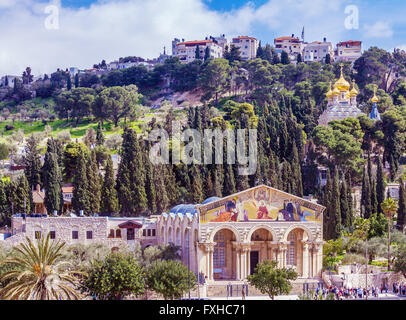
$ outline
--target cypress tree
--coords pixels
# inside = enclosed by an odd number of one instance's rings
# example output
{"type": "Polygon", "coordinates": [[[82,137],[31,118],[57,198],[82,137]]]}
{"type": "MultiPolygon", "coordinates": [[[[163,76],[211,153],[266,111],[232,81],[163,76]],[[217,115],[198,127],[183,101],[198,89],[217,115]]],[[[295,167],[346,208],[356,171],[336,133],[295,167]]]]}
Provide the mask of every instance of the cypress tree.
{"type": "Polygon", "coordinates": [[[224,177],[223,192],[222,192],[224,196],[229,195],[236,193],[236,187],[235,182],[233,169],[231,164],[225,164],[224,167],[224,177]]]}
{"type": "Polygon", "coordinates": [[[298,197],[303,197],[303,193],[302,176],[300,162],[298,151],[295,141],[293,142],[292,153],[292,172],[293,176],[292,178],[295,182],[295,189],[294,191],[295,195],[300,196],[298,197]]]}
{"type": "Polygon", "coordinates": [[[401,231],[403,232],[403,228],[405,227],[406,221],[405,216],[406,218],[406,189],[402,178],[401,180],[400,178],[399,200],[398,204],[397,219],[397,228],[401,231]]]}
{"type": "Polygon", "coordinates": [[[223,165],[216,165],[218,166],[213,166],[212,176],[213,178],[213,196],[219,197],[220,198],[222,197],[222,193],[223,185],[222,186],[223,178],[223,165]]]}
{"type": "Polygon", "coordinates": [[[138,143],[136,132],[132,129],[126,128],[123,137],[123,142],[121,154],[121,159],[117,179],[117,188],[120,207],[120,211],[122,215],[134,215],[138,216],[147,209],[147,200],[145,188],[145,175],[144,158],[142,154],[143,150],[139,142],[138,143]]]}
{"type": "Polygon", "coordinates": [[[45,186],[45,196],[44,203],[48,213],[49,214],[53,213],[54,210],[61,212],[63,207],[63,197],[61,188],[62,186],[62,175],[61,170],[58,163],[58,159],[57,154],[48,150],[45,158],[44,167],[47,170],[44,170],[46,183],[45,186]]]}
{"type": "Polygon", "coordinates": [[[72,88],[72,82],[70,74],[67,76],[67,89],[69,92],[72,88]]]}
{"type": "Polygon", "coordinates": [[[101,212],[105,215],[109,215],[118,213],[118,203],[117,192],[115,188],[114,171],[112,159],[110,155],[106,159],[105,173],[103,181],[102,191],[101,204],[101,212]]]}
{"type": "Polygon", "coordinates": [[[327,172],[327,182],[325,186],[324,187],[323,204],[326,208],[323,221],[323,231],[324,237],[327,241],[328,240],[332,239],[333,237],[331,230],[331,212],[332,192],[332,185],[331,176],[329,170],[327,172]]]}
{"type": "Polygon", "coordinates": [[[23,174],[18,180],[18,182],[14,184],[12,199],[13,204],[14,208],[14,213],[31,213],[32,192],[25,174],[23,174]]]}
{"type": "Polygon", "coordinates": [[[200,50],[199,45],[196,46],[195,55],[195,59],[200,59],[200,50]]]}
{"type": "Polygon", "coordinates": [[[79,86],[79,76],[78,72],[75,76],[75,88],[78,88],[79,86]]]}
{"type": "Polygon", "coordinates": [[[371,184],[371,212],[373,213],[377,213],[378,211],[378,206],[376,190],[376,184],[375,179],[372,179],[371,184]]]}
{"type": "Polygon", "coordinates": [[[99,146],[103,146],[105,142],[104,135],[103,136],[102,122],[99,122],[96,134],[96,145],[99,146]]]}
{"type": "Polygon", "coordinates": [[[91,213],[87,211],[89,208],[89,199],[92,195],[89,194],[88,182],[87,177],[87,173],[88,157],[82,149],[79,149],[79,153],[76,162],[76,169],[74,174],[73,183],[74,190],[72,200],[72,207],[76,214],[79,214],[81,210],[84,210],[85,214],[91,213]]]}
{"type": "Polygon", "coordinates": [[[153,174],[154,180],[153,182],[155,186],[156,194],[156,203],[155,205],[157,213],[161,213],[165,211],[170,206],[171,202],[171,200],[168,194],[166,185],[166,181],[168,173],[168,171],[165,165],[160,164],[153,167],[154,171],[153,174]]]}
{"type": "Polygon", "coordinates": [[[27,138],[27,143],[25,149],[25,154],[23,160],[25,167],[24,171],[28,181],[29,185],[32,190],[36,188],[37,184],[41,185],[41,157],[40,152],[38,148],[38,142],[34,135],[30,135],[28,139],[27,138]]]}
{"type": "Polygon", "coordinates": [[[86,170],[88,186],[89,202],[88,213],[96,214],[100,212],[101,193],[101,188],[99,170],[97,163],[95,150],[93,149],[90,154],[87,161],[87,172],[86,170]]]}
{"type": "Polygon", "coordinates": [[[370,217],[372,209],[371,206],[371,197],[370,186],[371,186],[370,182],[368,178],[368,173],[364,166],[363,172],[362,189],[361,202],[363,217],[367,219],[368,218],[370,217]]]}
{"type": "Polygon", "coordinates": [[[332,194],[332,200],[331,207],[332,215],[331,213],[332,221],[331,221],[334,225],[333,234],[333,238],[336,239],[338,238],[342,230],[341,212],[340,205],[340,196],[339,175],[338,168],[336,167],[334,176],[334,180],[332,194]]]}
{"type": "Polygon", "coordinates": [[[342,179],[340,194],[340,203],[341,217],[342,225],[348,228],[349,226],[350,228],[351,224],[349,209],[348,198],[347,183],[345,177],[345,175],[343,175],[341,181],[342,179]]]}
{"type": "Polygon", "coordinates": [[[199,204],[204,200],[203,197],[203,187],[200,170],[198,166],[196,165],[192,165],[191,176],[191,182],[192,180],[191,187],[191,194],[190,196],[194,203],[199,204]]]}
{"type": "Polygon", "coordinates": [[[210,58],[210,51],[209,47],[206,47],[205,51],[204,60],[205,61],[210,58]]]}
{"type": "Polygon", "coordinates": [[[4,182],[0,181],[0,224],[3,225],[7,225],[10,223],[10,219],[11,213],[9,209],[9,203],[6,192],[6,186],[4,182]]]}
{"type": "Polygon", "coordinates": [[[382,212],[381,205],[385,199],[385,188],[384,173],[382,161],[381,157],[378,156],[377,174],[376,189],[376,195],[378,206],[378,210],[381,214],[382,212]]]}
{"type": "Polygon", "coordinates": [[[349,211],[348,212],[347,223],[349,227],[353,225],[354,219],[354,211],[353,202],[352,189],[351,176],[350,174],[348,178],[347,189],[347,195],[348,207],[349,211]]]}
{"type": "Polygon", "coordinates": [[[144,161],[146,170],[145,171],[145,188],[147,196],[149,209],[153,214],[156,213],[156,191],[154,181],[154,169],[151,162],[149,161],[147,153],[144,153],[144,161]]]}

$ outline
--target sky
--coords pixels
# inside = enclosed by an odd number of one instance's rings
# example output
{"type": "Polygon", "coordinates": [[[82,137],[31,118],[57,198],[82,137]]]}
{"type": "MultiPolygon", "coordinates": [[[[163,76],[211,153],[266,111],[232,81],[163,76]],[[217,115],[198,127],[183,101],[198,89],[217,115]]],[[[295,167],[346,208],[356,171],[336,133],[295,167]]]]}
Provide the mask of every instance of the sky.
{"type": "Polygon", "coordinates": [[[35,75],[54,72],[57,68],[77,67],[81,69],[88,68],[104,59],[108,62],[127,56],[140,56],[146,58],[157,58],[165,46],[171,53],[171,42],[174,37],[187,40],[196,40],[223,34],[230,39],[235,36],[244,35],[254,36],[264,44],[268,43],[273,44],[274,37],[292,35],[300,36],[305,27],[305,42],[322,41],[324,37],[335,45],[337,42],[349,40],[362,40],[364,51],[373,45],[390,51],[396,48],[406,49],[406,0],[388,0],[384,1],[364,0],[228,0],[0,0],[0,76],[7,74],[18,75],[29,65],[35,75]]]}

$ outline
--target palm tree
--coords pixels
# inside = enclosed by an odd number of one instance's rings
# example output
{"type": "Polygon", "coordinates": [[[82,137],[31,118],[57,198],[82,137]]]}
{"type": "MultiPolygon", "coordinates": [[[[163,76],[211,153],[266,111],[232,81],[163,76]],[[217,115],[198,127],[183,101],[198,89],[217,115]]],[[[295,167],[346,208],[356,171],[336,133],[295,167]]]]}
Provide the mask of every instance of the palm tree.
{"type": "Polygon", "coordinates": [[[390,271],[390,265],[391,261],[390,258],[391,254],[390,250],[391,240],[391,234],[390,236],[392,220],[393,215],[397,212],[397,202],[391,198],[387,198],[389,199],[384,200],[381,205],[382,210],[384,213],[388,218],[388,271],[390,271]]]}
{"type": "Polygon", "coordinates": [[[0,264],[12,265],[12,270],[1,275],[0,282],[7,283],[0,291],[1,298],[5,300],[59,300],[57,299],[79,300],[80,295],[75,289],[78,283],[78,275],[83,274],[83,272],[76,271],[61,267],[68,262],[61,261],[62,254],[60,250],[64,247],[65,243],[50,241],[50,233],[46,239],[42,238],[38,240],[35,246],[28,237],[26,243],[23,243],[13,249],[13,253],[0,264]]]}

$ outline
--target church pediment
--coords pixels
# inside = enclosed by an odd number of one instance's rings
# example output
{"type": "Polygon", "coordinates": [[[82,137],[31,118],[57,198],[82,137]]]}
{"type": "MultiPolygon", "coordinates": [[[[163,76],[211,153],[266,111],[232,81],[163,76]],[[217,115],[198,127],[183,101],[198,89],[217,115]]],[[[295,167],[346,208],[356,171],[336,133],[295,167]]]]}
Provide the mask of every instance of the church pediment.
{"type": "Polygon", "coordinates": [[[278,221],[322,222],[325,207],[310,201],[264,185],[240,192],[209,203],[198,206],[197,209],[200,215],[200,223],[217,222],[246,222],[259,220],[278,221]]]}

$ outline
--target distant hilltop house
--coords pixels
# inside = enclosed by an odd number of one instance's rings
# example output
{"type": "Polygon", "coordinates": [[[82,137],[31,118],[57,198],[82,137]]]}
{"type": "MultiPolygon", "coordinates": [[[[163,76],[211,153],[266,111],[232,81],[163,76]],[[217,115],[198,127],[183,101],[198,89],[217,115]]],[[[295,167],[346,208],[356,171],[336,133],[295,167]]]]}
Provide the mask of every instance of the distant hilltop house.
{"type": "Polygon", "coordinates": [[[259,42],[256,38],[245,36],[234,37],[231,42],[223,34],[218,37],[207,37],[203,40],[185,41],[185,39],[179,40],[181,39],[175,38],[172,42],[172,55],[179,58],[182,63],[190,63],[196,59],[197,48],[198,48],[200,59],[203,59],[206,53],[206,50],[209,50],[209,57],[214,58],[223,58],[226,50],[233,46],[237,47],[240,51],[241,57],[244,60],[254,59],[256,58],[259,42]]]}
{"type": "Polygon", "coordinates": [[[291,36],[287,36],[275,38],[274,41],[275,48],[277,53],[280,54],[284,51],[289,55],[290,60],[296,61],[299,54],[301,54],[303,62],[320,62],[325,61],[327,55],[330,55],[331,61],[340,62],[353,62],[362,56],[362,41],[346,41],[338,43],[334,50],[333,44],[324,38],[322,42],[315,41],[311,43],[304,42],[304,34],[301,39],[293,34],[291,36]]]}
{"type": "Polygon", "coordinates": [[[362,54],[362,42],[360,41],[354,41],[350,40],[352,41],[347,41],[338,43],[337,46],[335,53],[336,61],[341,62],[353,62],[360,58],[362,54]]]}

